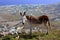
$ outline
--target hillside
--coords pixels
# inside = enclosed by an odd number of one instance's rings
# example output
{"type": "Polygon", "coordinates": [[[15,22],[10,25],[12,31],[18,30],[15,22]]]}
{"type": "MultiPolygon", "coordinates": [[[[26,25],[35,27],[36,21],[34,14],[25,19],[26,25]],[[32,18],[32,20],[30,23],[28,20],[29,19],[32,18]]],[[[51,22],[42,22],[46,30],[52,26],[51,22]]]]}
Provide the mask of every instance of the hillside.
{"type": "Polygon", "coordinates": [[[19,12],[21,12],[26,11],[27,15],[32,15],[30,14],[38,16],[42,15],[46,15],[49,16],[50,21],[53,22],[54,25],[54,21],[56,23],[57,21],[58,25],[60,22],[60,3],[57,4],[53,4],[47,5],[37,5],[39,4],[35,5],[31,4],[29,5],[25,4],[27,5],[12,5],[4,6],[0,6],[0,22],[3,18],[3,20],[8,21],[20,21],[20,17],[19,12]],[[59,22],[59,23],[58,23],[58,22],[59,22]]]}
{"type": "Polygon", "coordinates": [[[4,18],[10,17],[9,18],[13,16],[11,15],[17,15],[15,14],[19,15],[19,11],[20,12],[26,11],[27,15],[33,14],[34,15],[44,15],[44,14],[49,16],[52,20],[56,20],[56,19],[60,20],[60,4],[53,4],[49,5],[14,5],[4,6],[0,6],[0,16],[2,16],[4,18]]]}

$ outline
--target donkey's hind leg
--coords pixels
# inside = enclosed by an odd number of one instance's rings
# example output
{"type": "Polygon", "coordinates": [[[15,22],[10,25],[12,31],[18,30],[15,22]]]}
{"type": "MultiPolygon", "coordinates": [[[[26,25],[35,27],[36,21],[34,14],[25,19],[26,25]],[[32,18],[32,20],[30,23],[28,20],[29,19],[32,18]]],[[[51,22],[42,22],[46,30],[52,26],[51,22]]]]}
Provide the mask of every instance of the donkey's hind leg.
{"type": "Polygon", "coordinates": [[[44,27],[45,26],[47,30],[46,35],[50,34],[49,33],[49,29],[48,22],[46,20],[44,23],[44,27]]]}
{"type": "Polygon", "coordinates": [[[48,21],[47,25],[48,24],[47,26],[49,27],[49,32],[52,32],[52,27],[49,21],[48,21]]]}
{"type": "Polygon", "coordinates": [[[46,24],[48,35],[52,30],[52,29],[50,25],[50,22],[48,20],[46,24]]]}

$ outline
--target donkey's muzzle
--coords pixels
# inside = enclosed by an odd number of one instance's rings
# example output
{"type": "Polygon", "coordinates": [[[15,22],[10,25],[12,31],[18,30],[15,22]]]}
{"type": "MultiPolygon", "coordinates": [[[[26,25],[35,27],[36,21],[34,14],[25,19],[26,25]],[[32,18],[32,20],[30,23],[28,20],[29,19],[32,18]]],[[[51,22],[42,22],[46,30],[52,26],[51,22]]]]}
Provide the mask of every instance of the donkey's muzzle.
{"type": "Polygon", "coordinates": [[[23,23],[22,23],[23,25],[25,24],[23,23]]]}

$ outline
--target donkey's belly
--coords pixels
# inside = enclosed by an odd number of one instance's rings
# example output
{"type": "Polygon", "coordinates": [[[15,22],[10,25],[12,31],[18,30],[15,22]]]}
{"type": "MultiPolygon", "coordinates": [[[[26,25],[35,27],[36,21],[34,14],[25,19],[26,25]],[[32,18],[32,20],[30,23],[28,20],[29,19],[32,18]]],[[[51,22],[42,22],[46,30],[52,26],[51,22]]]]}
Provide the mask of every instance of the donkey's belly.
{"type": "Polygon", "coordinates": [[[35,21],[32,22],[31,20],[29,25],[32,25],[34,27],[39,27],[43,24],[42,23],[38,22],[33,22],[35,21]]]}
{"type": "Polygon", "coordinates": [[[42,22],[36,21],[30,21],[31,24],[42,24],[42,22]]]}

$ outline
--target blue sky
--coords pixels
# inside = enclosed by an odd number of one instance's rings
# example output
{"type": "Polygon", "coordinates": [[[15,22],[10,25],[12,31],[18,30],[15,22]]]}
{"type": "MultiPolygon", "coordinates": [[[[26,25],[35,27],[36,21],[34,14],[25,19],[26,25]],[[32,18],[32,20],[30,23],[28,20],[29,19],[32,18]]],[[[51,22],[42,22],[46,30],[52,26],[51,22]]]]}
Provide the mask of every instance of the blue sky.
{"type": "Polygon", "coordinates": [[[3,5],[14,5],[25,4],[50,4],[59,3],[60,1],[60,0],[0,0],[0,6],[3,5]]]}

